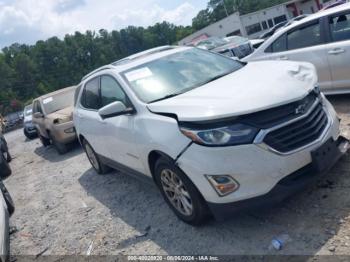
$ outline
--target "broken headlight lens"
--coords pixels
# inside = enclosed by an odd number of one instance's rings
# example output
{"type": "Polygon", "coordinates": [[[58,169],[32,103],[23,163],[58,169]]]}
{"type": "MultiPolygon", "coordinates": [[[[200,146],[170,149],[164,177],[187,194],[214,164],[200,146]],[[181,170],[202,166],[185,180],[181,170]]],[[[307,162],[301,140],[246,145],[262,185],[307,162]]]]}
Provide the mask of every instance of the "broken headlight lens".
{"type": "Polygon", "coordinates": [[[182,133],[196,143],[205,145],[210,146],[227,146],[245,144],[249,144],[253,142],[256,136],[260,129],[243,124],[235,124],[228,126],[219,128],[204,130],[197,130],[186,128],[180,128],[182,133]]]}

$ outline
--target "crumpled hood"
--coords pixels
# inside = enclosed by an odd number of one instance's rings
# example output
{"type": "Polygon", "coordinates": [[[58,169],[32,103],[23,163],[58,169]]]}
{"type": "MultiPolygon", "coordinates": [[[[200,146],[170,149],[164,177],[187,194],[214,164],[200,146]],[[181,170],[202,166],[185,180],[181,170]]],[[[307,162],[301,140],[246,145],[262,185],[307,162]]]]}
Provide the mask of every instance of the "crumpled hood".
{"type": "Polygon", "coordinates": [[[180,121],[203,121],[243,115],[271,108],[299,100],[306,96],[314,87],[317,83],[317,76],[315,67],[309,63],[277,61],[261,61],[257,62],[251,62],[239,70],[224,77],[178,96],[146,105],[152,113],[163,113],[176,114],[180,121]]]}
{"type": "Polygon", "coordinates": [[[71,117],[71,119],[73,115],[73,111],[74,107],[72,106],[70,107],[68,107],[60,110],[48,115],[47,117],[50,119],[54,119],[52,120],[59,118],[71,117]]]}

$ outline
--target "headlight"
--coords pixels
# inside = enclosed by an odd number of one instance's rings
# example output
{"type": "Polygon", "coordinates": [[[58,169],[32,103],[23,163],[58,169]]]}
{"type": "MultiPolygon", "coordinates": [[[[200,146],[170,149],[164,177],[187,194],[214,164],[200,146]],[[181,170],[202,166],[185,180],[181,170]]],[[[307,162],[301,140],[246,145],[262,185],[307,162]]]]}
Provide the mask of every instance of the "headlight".
{"type": "Polygon", "coordinates": [[[243,124],[234,124],[229,126],[224,127],[205,130],[198,130],[190,129],[183,127],[180,128],[182,133],[193,141],[199,144],[210,146],[227,146],[243,144],[248,144],[252,143],[255,137],[259,131],[259,129],[243,124]]]}
{"type": "Polygon", "coordinates": [[[61,124],[69,122],[73,119],[72,118],[67,116],[68,117],[63,117],[54,119],[53,123],[56,124],[61,124]]]}

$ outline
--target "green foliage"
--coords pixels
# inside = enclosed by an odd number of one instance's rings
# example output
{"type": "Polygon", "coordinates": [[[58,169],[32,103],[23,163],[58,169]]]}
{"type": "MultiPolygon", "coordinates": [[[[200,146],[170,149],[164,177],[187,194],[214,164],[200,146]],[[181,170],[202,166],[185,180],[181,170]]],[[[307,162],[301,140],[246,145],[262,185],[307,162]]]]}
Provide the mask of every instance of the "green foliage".
{"type": "Polygon", "coordinates": [[[99,67],[140,51],[162,45],[170,45],[192,33],[192,27],[176,26],[166,22],[162,22],[146,28],[130,26],[122,30],[109,32],[103,29],[99,30],[98,32],[88,31],[84,33],[77,32],[72,35],[66,35],[62,41],[56,37],[49,38],[45,41],[38,41],[34,46],[16,44],[3,48],[2,53],[0,51],[0,113],[3,115],[20,109],[24,105],[29,103],[32,99],[49,92],[79,83],[82,77],[89,72],[99,67]]]}
{"type": "Polygon", "coordinates": [[[34,46],[16,44],[6,47],[0,53],[0,113],[5,114],[17,110],[22,106],[29,103],[33,98],[52,91],[79,83],[80,79],[86,74],[96,68],[120,59],[131,54],[157,46],[173,44],[195,31],[200,29],[237,11],[244,14],[281,3],[287,0],[209,0],[207,8],[199,12],[192,22],[192,26],[178,26],[165,22],[155,24],[146,28],[131,26],[119,31],[114,30],[110,32],[102,29],[97,32],[89,31],[83,33],[77,32],[72,35],[66,35],[63,40],[56,37],[49,38],[45,41],[38,41],[34,46]],[[224,8],[223,1],[224,1],[226,9],[224,8]]]}

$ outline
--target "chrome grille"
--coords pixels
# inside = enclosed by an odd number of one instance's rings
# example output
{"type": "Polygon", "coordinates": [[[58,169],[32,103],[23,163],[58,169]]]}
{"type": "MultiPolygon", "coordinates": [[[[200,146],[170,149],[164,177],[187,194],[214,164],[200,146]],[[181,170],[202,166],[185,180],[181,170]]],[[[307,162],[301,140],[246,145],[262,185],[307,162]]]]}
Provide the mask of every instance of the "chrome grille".
{"type": "Polygon", "coordinates": [[[266,135],[263,141],[269,146],[274,149],[282,153],[286,153],[295,150],[311,143],[320,137],[324,131],[327,125],[328,121],[327,115],[323,108],[322,104],[319,101],[316,106],[308,111],[303,118],[270,132],[266,135]]]}

